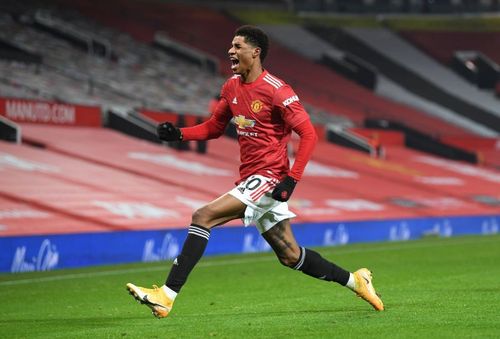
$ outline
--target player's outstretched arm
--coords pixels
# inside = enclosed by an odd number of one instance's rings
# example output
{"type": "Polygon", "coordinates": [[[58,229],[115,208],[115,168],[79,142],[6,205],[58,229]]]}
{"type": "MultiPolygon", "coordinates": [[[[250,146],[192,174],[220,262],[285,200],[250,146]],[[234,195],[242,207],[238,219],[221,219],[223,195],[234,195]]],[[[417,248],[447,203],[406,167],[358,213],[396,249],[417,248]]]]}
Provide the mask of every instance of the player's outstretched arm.
{"type": "Polygon", "coordinates": [[[224,132],[227,124],[228,124],[232,116],[231,112],[225,100],[220,100],[214,112],[206,122],[190,127],[178,128],[169,123],[163,123],[158,126],[158,134],[161,140],[169,141],[190,140],[206,140],[220,137],[224,132]]]}

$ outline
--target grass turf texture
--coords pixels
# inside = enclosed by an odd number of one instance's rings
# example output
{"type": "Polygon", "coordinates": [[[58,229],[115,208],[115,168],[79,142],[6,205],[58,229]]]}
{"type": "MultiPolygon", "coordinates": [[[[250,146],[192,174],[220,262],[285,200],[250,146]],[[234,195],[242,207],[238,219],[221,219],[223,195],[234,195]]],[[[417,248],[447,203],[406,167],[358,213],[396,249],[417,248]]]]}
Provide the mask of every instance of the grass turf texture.
{"type": "Polygon", "coordinates": [[[414,338],[459,337],[498,337],[500,333],[500,235],[480,237],[432,238],[402,243],[359,244],[317,249],[326,257],[351,270],[365,265],[374,271],[374,286],[381,292],[387,311],[377,312],[351,292],[333,283],[319,281],[280,266],[272,253],[203,258],[190,277],[167,319],[157,320],[150,313],[148,308],[135,302],[125,289],[125,283],[130,282],[147,286],[154,283],[161,284],[171,263],[138,264],[9,275],[0,275],[0,338],[36,337],[57,338],[207,338],[264,338],[389,337],[414,338]]]}

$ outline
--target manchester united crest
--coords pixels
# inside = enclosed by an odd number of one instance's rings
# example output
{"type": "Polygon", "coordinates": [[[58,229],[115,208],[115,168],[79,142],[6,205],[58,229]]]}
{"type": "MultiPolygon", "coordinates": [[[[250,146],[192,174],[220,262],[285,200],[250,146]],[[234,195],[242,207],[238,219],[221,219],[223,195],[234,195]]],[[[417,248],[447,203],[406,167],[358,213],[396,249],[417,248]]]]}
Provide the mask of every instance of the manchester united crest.
{"type": "Polygon", "coordinates": [[[259,100],[258,99],[253,101],[252,100],[251,106],[251,110],[255,113],[257,113],[261,111],[263,107],[263,103],[259,100]]]}

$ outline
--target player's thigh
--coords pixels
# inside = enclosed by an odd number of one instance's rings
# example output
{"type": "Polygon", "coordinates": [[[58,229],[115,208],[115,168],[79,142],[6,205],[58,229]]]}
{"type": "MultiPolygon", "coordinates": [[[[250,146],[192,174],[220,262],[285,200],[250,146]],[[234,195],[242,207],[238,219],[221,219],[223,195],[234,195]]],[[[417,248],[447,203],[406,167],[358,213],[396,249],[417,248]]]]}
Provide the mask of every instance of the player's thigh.
{"type": "Polygon", "coordinates": [[[289,218],[281,221],[275,225],[271,229],[261,234],[274,251],[282,263],[289,266],[294,264],[298,261],[300,254],[300,249],[297,243],[291,228],[290,222],[289,218]]]}
{"type": "Polygon", "coordinates": [[[207,204],[194,212],[192,220],[194,224],[210,228],[223,224],[235,219],[242,218],[246,209],[246,205],[239,200],[229,194],[225,194],[220,197],[207,204]]]}

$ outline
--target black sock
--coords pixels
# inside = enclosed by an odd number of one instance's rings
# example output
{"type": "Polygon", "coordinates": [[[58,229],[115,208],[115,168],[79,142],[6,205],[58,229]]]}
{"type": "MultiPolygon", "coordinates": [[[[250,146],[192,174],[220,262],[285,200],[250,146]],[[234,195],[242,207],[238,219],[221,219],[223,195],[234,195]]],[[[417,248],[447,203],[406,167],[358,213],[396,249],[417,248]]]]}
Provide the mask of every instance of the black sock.
{"type": "Polygon", "coordinates": [[[318,253],[314,251],[301,247],[301,252],[298,263],[293,268],[313,277],[327,281],[334,281],[344,286],[346,285],[350,277],[350,273],[342,268],[326,260],[318,253]]]}
{"type": "Polygon", "coordinates": [[[210,230],[198,225],[192,224],[189,228],[187,237],[182,248],[181,252],[174,261],[167,279],[165,285],[174,291],[178,293],[186,281],[191,271],[202,256],[207,245],[210,235],[210,230]]]}

